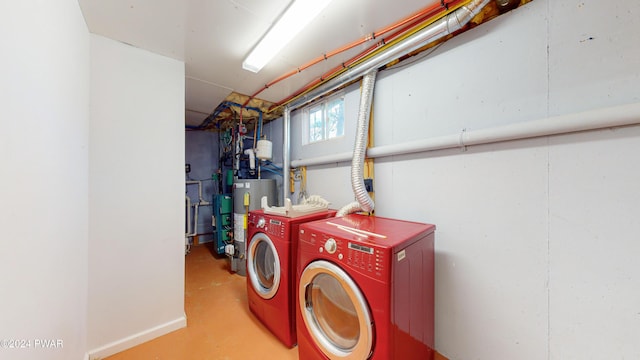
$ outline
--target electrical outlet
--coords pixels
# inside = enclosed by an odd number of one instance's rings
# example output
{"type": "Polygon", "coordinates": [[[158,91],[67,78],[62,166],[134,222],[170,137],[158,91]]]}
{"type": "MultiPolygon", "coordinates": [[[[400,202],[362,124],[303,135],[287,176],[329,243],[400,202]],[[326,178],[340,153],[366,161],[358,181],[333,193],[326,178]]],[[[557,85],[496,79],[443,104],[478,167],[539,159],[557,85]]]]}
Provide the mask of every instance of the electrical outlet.
{"type": "Polygon", "coordinates": [[[373,192],[374,192],[373,187],[373,179],[367,178],[369,179],[364,179],[364,183],[366,191],[370,193],[373,192]]]}
{"type": "Polygon", "coordinates": [[[185,171],[186,173],[190,173],[191,169],[191,165],[189,164],[185,164],[185,171]]]}

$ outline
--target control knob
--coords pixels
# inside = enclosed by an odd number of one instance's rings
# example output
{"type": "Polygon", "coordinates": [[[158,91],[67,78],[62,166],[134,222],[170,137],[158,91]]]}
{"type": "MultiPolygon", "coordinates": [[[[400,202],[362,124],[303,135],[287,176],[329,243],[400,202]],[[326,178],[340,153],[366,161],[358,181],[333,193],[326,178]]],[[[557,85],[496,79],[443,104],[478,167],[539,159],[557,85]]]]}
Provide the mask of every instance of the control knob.
{"type": "Polygon", "coordinates": [[[266,220],[262,217],[260,217],[257,222],[256,226],[259,228],[264,228],[264,227],[266,224],[266,220]]]}
{"type": "Polygon", "coordinates": [[[337,244],[335,240],[336,239],[330,238],[325,242],[324,246],[325,250],[330,254],[332,254],[336,252],[337,248],[337,244]]]}

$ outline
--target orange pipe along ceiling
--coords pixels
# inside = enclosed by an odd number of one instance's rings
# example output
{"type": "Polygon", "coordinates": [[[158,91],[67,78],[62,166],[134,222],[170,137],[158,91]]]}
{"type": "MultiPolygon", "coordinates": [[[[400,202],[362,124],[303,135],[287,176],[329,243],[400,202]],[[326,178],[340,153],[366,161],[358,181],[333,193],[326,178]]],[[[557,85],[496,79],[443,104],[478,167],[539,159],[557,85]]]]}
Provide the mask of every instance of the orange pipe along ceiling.
{"type": "Polygon", "coordinates": [[[450,6],[456,6],[465,0],[451,0],[449,1],[441,0],[430,5],[417,12],[394,23],[386,27],[372,33],[362,38],[319,56],[304,64],[282,75],[268,83],[249,97],[243,105],[243,107],[263,91],[276,84],[321,62],[334,56],[375,39],[394,30],[398,30],[375,44],[366,49],[352,58],[329,71],[298,90],[288,97],[277,102],[273,107],[279,107],[329,78],[336,75],[346,68],[395,38],[424,22],[447,11],[450,6]]]}
{"type": "Polygon", "coordinates": [[[326,80],[330,79],[366,57],[377,49],[381,47],[425,22],[431,20],[440,16],[447,12],[450,6],[453,7],[463,3],[468,2],[468,0],[455,0],[449,2],[444,5],[438,4],[432,12],[427,12],[422,16],[416,18],[410,22],[398,22],[406,24],[402,28],[381,40],[345,62],[335,67],[295,92],[286,98],[276,102],[272,108],[276,108],[281,106],[319,85],[326,80]]]}

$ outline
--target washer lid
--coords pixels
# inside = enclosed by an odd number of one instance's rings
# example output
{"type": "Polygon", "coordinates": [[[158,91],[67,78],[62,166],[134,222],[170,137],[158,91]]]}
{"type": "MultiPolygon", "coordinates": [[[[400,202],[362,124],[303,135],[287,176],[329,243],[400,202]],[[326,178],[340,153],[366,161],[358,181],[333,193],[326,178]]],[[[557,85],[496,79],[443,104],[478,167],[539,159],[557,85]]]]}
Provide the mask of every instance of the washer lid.
{"type": "Polygon", "coordinates": [[[372,318],[365,298],[359,288],[344,270],[332,263],[322,260],[318,260],[309,264],[301,275],[298,291],[298,299],[305,327],[311,335],[315,343],[329,359],[342,359],[346,357],[361,359],[366,359],[372,353],[373,335],[372,318]]]}
{"type": "Polygon", "coordinates": [[[281,268],[278,253],[271,239],[264,233],[258,232],[251,238],[248,250],[247,270],[252,288],[264,299],[271,299],[277,292],[279,287],[280,281],[281,268]]]}

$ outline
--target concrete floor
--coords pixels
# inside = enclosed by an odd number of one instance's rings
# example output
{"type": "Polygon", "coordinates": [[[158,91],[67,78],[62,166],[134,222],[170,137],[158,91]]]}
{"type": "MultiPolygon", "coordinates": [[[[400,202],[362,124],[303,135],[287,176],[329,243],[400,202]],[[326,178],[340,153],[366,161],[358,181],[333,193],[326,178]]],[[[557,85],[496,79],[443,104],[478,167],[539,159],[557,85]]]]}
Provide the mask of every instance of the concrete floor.
{"type": "Polygon", "coordinates": [[[192,247],[191,253],[186,256],[185,305],[188,326],[107,358],[109,360],[143,359],[148,360],[188,360],[192,359],[205,360],[230,360],[239,359],[281,360],[298,359],[297,348],[287,349],[249,312],[246,289],[246,277],[230,273],[227,257],[213,256],[214,250],[207,244],[192,247]]]}

